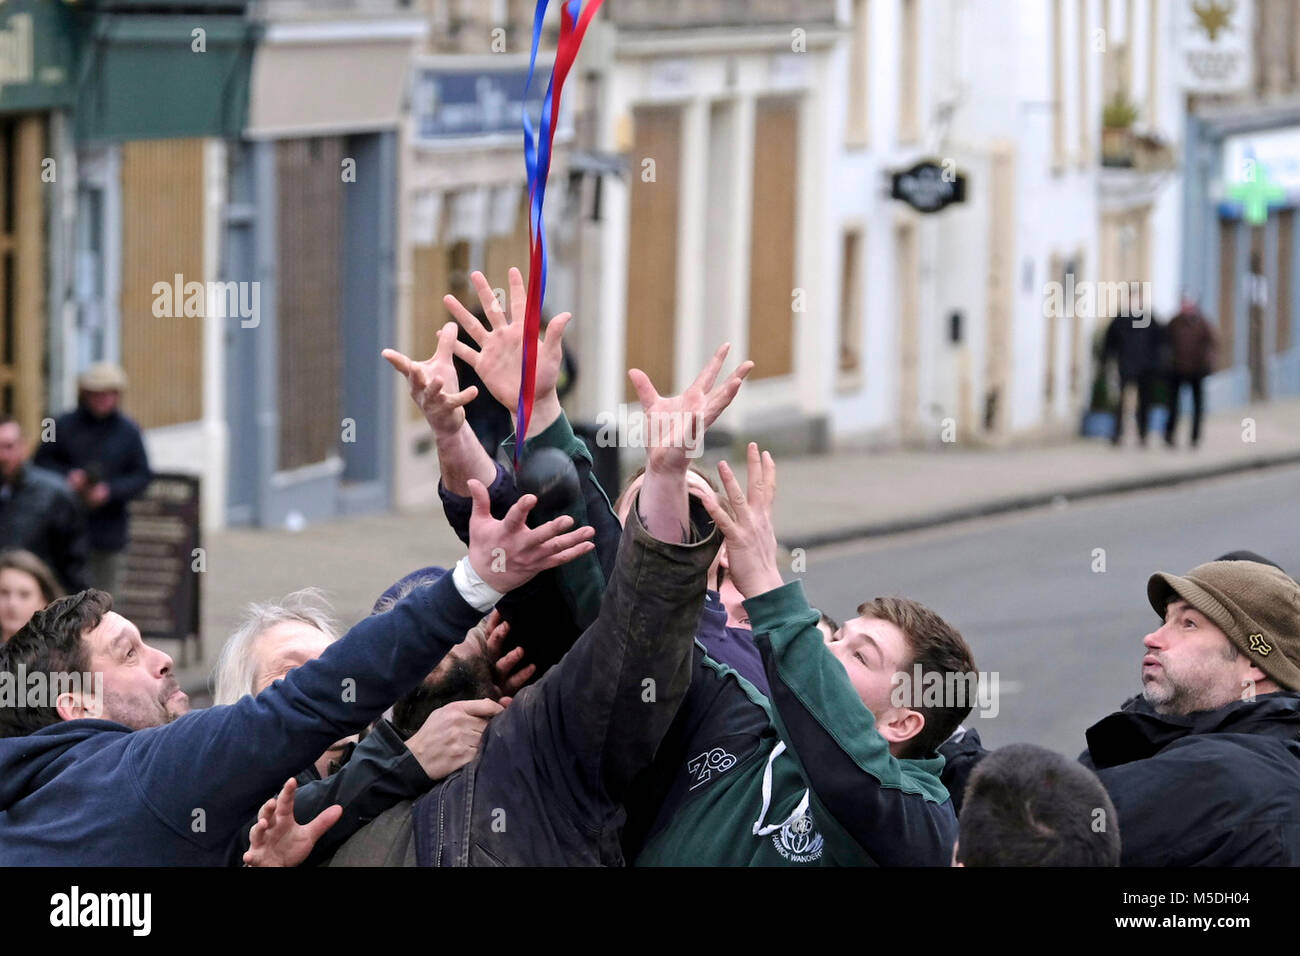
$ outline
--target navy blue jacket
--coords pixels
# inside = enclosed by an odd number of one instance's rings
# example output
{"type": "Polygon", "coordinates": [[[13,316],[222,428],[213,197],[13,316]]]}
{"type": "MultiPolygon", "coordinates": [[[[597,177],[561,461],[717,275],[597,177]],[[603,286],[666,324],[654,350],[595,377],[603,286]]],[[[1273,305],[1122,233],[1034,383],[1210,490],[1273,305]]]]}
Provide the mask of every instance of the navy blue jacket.
{"type": "Polygon", "coordinates": [[[109,485],[110,497],[104,504],[90,511],[88,520],[91,548],[96,551],[117,552],[125,549],[128,539],[128,503],[148,486],[151,476],[147,456],[139,427],[130,419],[116,411],[102,419],[95,418],[84,406],[56,418],[55,441],[41,443],[34,458],[35,464],[65,476],[73,469],[85,469],[109,485]]]}
{"type": "Polygon", "coordinates": [[[448,574],[432,586],[415,591],[388,612],[361,621],[317,659],[300,666],[256,696],[191,713],[167,725],[134,732],[112,721],[85,719],[61,722],[26,736],[0,739],[0,865],[225,865],[231,842],[269,796],[339,739],[360,730],[424,678],[482,616],[461,598],[448,574]]]}

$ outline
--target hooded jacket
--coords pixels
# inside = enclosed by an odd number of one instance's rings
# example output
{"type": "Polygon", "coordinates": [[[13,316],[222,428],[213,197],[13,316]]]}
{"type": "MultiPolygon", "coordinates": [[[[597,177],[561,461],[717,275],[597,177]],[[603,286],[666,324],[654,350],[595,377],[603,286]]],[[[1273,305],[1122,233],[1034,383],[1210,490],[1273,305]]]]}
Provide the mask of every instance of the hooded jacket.
{"type": "Polygon", "coordinates": [[[335,742],[374,721],[395,699],[418,684],[482,616],[458,594],[450,574],[405,598],[389,612],[362,620],[320,657],[297,668],[258,695],[242,697],[237,703],[193,712],[166,725],[135,731],[113,721],[93,719],[62,721],[26,736],[0,739],[0,865],[225,865],[237,830],[247,824],[267,797],[335,742]]]}
{"type": "Polygon", "coordinates": [[[1119,818],[1123,866],[1241,866],[1300,865],[1300,692],[1262,694],[1253,701],[1237,701],[1219,709],[1182,716],[1157,714],[1142,706],[1131,706],[1105,718],[1087,730],[1088,749],[1080,761],[1095,770],[1111,797],[1119,818]]]}

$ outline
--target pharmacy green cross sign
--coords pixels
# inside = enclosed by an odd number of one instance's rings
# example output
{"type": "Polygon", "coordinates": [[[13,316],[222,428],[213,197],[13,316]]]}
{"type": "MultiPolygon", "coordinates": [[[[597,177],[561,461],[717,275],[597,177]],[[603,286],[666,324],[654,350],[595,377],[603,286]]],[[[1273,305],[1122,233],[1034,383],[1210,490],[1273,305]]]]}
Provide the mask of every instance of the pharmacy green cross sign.
{"type": "Polygon", "coordinates": [[[1269,202],[1285,200],[1286,192],[1281,186],[1269,181],[1266,166],[1255,161],[1252,165],[1254,175],[1247,175],[1240,181],[1231,185],[1228,192],[1231,198],[1243,204],[1244,220],[1251,225],[1262,225],[1267,221],[1269,202]]]}

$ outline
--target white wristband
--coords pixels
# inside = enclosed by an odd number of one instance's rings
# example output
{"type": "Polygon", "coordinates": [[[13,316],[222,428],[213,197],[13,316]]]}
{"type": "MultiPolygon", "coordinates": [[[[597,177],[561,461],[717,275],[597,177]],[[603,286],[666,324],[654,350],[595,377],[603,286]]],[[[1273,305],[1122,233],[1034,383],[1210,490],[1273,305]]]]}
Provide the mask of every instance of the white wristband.
{"type": "Polygon", "coordinates": [[[485,612],[495,606],[503,596],[503,592],[498,592],[481,579],[470,563],[468,555],[460,559],[454,567],[452,573],[452,580],[458,592],[465,602],[478,611],[485,612]]]}

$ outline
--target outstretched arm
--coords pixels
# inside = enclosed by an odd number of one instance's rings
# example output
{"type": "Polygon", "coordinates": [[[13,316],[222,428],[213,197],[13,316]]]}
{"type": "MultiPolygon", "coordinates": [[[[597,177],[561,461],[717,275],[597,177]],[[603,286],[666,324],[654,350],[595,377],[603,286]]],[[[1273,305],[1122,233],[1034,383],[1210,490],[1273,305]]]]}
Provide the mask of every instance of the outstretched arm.
{"type": "Polygon", "coordinates": [[[869,863],[884,865],[946,865],[956,833],[956,818],[938,776],[942,760],[920,761],[895,759],[840,662],[827,650],[817,624],[820,614],[808,605],[799,582],[783,585],[776,559],[776,539],[771,520],[777,475],[772,457],[751,443],[748,448],[748,491],[744,493],[727,463],[719,464],[719,473],[736,515],[733,520],[716,502],[706,505],[727,540],[731,574],[742,594],[769,679],[775,724],[809,787],[811,802],[824,835],[828,853],[842,865],[869,863]]]}
{"type": "Polygon", "coordinates": [[[398,698],[421,681],[501,595],[546,569],[590,551],[591,528],[568,531],[572,520],[564,517],[530,530],[524,521],[536,498],[525,496],[501,522],[478,513],[469,556],[432,586],[414,591],[388,612],[362,620],[318,658],[294,670],[258,695],[245,697],[232,705],[199,711],[169,725],[136,732],[130,742],[126,759],[158,817],[167,825],[201,847],[226,847],[264,799],[287,774],[299,772],[335,741],[370,723],[398,698]],[[202,773],[178,773],[178,768],[202,767],[202,773]]]}
{"type": "Polygon", "coordinates": [[[565,783],[572,813],[582,820],[612,800],[622,801],[634,779],[651,761],[689,686],[695,633],[704,596],[706,574],[720,541],[712,530],[703,542],[690,543],[687,515],[687,437],[691,429],[700,434],[731,401],[752,364],[746,363],[717,387],[713,387],[727,352],[725,345],[687,392],[675,398],[661,398],[644,375],[631,375],[648,411],[665,415],[678,426],[659,430],[660,443],[651,450],[647,478],[623,534],[617,562],[598,617],[561,663],[542,680],[534,694],[523,694],[502,720],[523,718],[522,706],[533,711],[528,720],[534,759],[565,783]]]}

